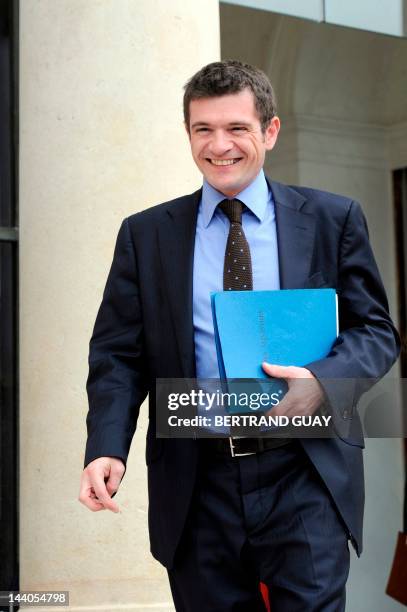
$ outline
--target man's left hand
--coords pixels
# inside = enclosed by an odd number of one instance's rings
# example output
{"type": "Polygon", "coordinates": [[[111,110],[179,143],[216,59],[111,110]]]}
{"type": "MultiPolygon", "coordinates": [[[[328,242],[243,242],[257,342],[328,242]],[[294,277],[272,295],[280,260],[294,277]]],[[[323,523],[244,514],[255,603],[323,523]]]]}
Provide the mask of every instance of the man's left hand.
{"type": "Polygon", "coordinates": [[[285,379],[288,385],[288,391],[280,403],[265,414],[276,416],[281,415],[285,415],[290,418],[294,416],[313,415],[325,400],[325,395],[322,387],[313,374],[307,368],[292,366],[282,366],[270,364],[263,362],[262,365],[263,370],[271,377],[285,379]]]}

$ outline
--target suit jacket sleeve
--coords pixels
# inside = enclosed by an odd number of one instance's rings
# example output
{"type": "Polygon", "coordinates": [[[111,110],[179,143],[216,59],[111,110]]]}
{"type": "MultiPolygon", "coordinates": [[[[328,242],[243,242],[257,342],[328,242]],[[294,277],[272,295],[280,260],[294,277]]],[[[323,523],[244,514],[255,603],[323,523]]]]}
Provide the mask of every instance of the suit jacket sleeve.
{"type": "Polygon", "coordinates": [[[386,295],[369,241],[366,221],[360,206],[357,202],[351,202],[344,226],[339,246],[338,261],[338,277],[337,292],[338,296],[340,333],[331,351],[327,357],[306,366],[320,381],[326,392],[335,416],[345,419],[352,417],[352,411],[361,395],[365,391],[387,372],[399,354],[400,346],[399,336],[390,319],[386,295]]]}
{"type": "Polygon", "coordinates": [[[90,342],[89,363],[89,373],[87,381],[87,389],[89,404],[87,419],[88,436],[85,457],[85,466],[94,459],[103,456],[115,456],[126,462],[131,442],[136,426],[140,406],[147,394],[147,385],[143,355],[144,349],[142,316],[139,291],[137,280],[137,265],[135,251],[127,218],[122,224],[118,235],[113,260],[90,342]]]}

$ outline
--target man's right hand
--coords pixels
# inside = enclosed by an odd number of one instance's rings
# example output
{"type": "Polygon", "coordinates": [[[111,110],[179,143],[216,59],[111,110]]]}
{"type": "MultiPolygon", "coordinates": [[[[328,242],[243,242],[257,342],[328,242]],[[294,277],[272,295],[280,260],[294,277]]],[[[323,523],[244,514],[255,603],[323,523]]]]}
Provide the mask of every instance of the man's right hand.
{"type": "Polygon", "coordinates": [[[117,504],[111,497],[118,489],[125,470],[125,466],[121,459],[114,457],[100,457],[89,463],[82,473],[80,485],[79,501],[91,510],[95,512],[101,510],[107,509],[115,513],[119,512],[119,508],[117,504]]]}

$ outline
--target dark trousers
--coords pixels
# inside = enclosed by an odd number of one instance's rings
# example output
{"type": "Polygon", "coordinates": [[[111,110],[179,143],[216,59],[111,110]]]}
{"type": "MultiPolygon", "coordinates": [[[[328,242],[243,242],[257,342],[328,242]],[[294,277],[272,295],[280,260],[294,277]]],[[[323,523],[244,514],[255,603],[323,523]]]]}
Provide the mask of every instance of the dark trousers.
{"type": "Polygon", "coordinates": [[[235,458],[227,458],[208,451],[210,444],[202,445],[206,450],[201,452],[197,485],[187,525],[176,555],[175,565],[168,573],[175,606],[178,612],[264,612],[265,608],[259,589],[259,582],[267,584],[272,612],[342,612],[345,608],[345,586],[349,569],[349,549],[346,529],[323,482],[298,442],[294,441],[289,445],[254,455],[235,458]]]}

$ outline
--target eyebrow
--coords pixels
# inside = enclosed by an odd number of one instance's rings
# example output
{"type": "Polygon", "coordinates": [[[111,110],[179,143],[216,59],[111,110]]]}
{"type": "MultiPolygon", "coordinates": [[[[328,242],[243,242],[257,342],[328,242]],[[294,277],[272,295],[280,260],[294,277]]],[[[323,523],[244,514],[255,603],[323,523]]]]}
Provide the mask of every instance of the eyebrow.
{"type": "MultiPolygon", "coordinates": [[[[246,121],[232,121],[227,124],[228,127],[237,126],[244,126],[248,127],[252,124],[251,123],[246,121]]],[[[210,125],[210,123],[202,121],[198,121],[191,125],[191,129],[196,127],[205,126],[205,127],[210,125]]]]}

